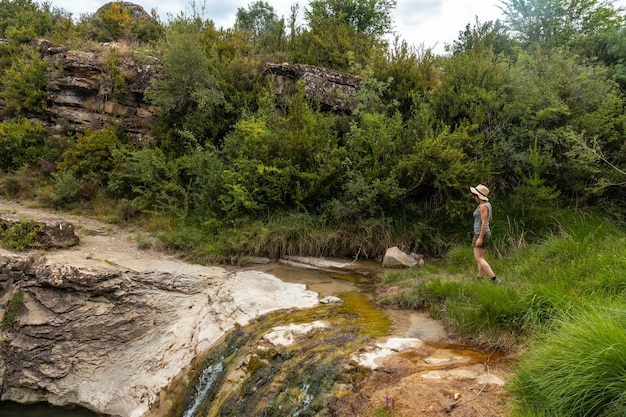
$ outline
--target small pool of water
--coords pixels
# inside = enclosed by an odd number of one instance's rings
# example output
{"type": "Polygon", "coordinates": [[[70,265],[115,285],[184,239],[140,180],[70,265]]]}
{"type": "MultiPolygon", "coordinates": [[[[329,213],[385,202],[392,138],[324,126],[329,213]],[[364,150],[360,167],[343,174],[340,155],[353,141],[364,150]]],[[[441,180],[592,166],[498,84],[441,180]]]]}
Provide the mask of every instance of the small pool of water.
{"type": "Polygon", "coordinates": [[[100,415],[89,410],[81,408],[73,408],[55,407],[47,404],[41,403],[25,405],[9,401],[2,401],[0,404],[0,415],[3,417],[99,417],[100,415]]]}

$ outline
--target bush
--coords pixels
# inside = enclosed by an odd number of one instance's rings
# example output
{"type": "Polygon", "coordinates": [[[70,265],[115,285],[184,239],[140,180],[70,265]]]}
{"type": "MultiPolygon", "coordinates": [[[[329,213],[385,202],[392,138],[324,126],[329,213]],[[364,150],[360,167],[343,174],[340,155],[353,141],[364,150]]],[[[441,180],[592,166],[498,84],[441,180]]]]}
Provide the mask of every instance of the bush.
{"type": "Polygon", "coordinates": [[[23,304],[24,294],[20,292],[17,292],[12,295],[7,305],[5,314],[3,318],[2,325],[3,329],[7,329],[11,327],[16,319],[23,304]]]}
{"type": "Polygon", "coordinates": [[[98,193],[99,187],[97,178],[77,178],[75,174],[69,170],[51,173],[51,181],[48,185],[37,190],[37,198],[44,206],[56,208],[69,208],[73,203],[92,200],[98,193]]]}
{"type": "Polygon", "coordinates": [[[41,157],[47,156],[50,152],[47,146],[42,125],[24,118],[17,118],[10,121],[3,121],[0,125],[0,170],[7,172],[13,171],[27,164],[36,162],[41,157]]]}
{"type": "Polygon", "coordinates": [[[44,229],[44,225],[33,221],[27,221],[11,222],[3,220],[0,220],[0,245],[13,249],[20,250],[37,247],[39,243],[39,239],[44,229]]]}
{"type": "Polygon", "coordinates": [[[168,213],[181,213],[183,208],[187,206],[187,197],[184,190],[178,183],[178,170],[176,164],[167,158],[160,149],[145,148],[137,151],[117,150],[113,153],[114,168],[111,173],[108,188],[115,196],[129,200],[132,207],[140,211],[158,211],[168,213]]]}
{"type": "Polygon", "coordinates": [[[624,416],[626,411],[626,328],[626,311],[622,304],[612,309],[599,309],[570,315],[560,320],[558,328],[535,341],[517,366],[513,377],[510,381],[509,389],[517,398],[517,407],[520,413],[536,413],[540,415],[565,417],[572,416],[624,416]]]}
{"type": "Polygon", "coordinates": [[[115,127],[110,126],[98,131],[93,131],[79,135],[76,141],[71,143],[62,155],[62,159],[58,166],[59,170],[67,170],[72,172],[78,179],[87,176],[97,176],[104,183],[113,166],[112,152],[122,146],[115,127]]]}
{"type": "Polygon", "coordinates": [[[5,99],[7,108],[17,114],[22,114],[28,112],[40,113],[45,110],[47,94],[45,87],[47,82],[47,63],[40,57],[38,52],[33,48],[24,47],[21,55],[13,57],[11,65],[5,72],[1,79],[0,85],[2,88],[0,91],[0,96],[5,99]]]}

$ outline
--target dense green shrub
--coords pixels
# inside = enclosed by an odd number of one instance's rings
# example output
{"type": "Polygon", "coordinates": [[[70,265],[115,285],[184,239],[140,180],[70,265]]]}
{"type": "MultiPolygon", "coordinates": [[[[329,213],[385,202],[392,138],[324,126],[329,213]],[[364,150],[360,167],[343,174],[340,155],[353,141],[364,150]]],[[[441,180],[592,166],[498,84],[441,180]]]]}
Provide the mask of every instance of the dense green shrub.
{"type": "Polygon", "coordinates": [[[38,3],[31,0],[0,0],[0,38],[7,38],[7,30],[10,28],[16,28],[21,30],[29,28],[38,36],[45,36],[52,29],[52,15],[41,8],[38,3]]]}
{"type": "Polygon", "coordinates": [[[0,170],[5,172],[14,171],[27,164],[35,163],[39,158],[49,156],[51,152],[47,146],[47,142],[44,134],[45,130],[41,124],[29,120],[25,118],[18,117],[11,120],[7,120],[0,123],[0,170]]]}
{"type": "Polygon", "coordinates": [[[44,228],[43,224],[32,221],[25,221],[13,222],[2,220],[0,220],[0,245],[17,250],[22,250],[37,247],[39,243],[39,239],[44,228]]]}
{"type": "Polygon", "coordinates": [[[97,196],[101,186],[101,179],[94,175],[86,175],[79,178],[72,170],[66,169],[65,170],[53,172],[50,177],[50,181],[46,184],[37,188],[36,193],[37,198],[44,206],[59,209],[70,209],[77,203],[83,203],[91,201],[97,196]]]}
{"type": "Polygon", "coordinates": [[[22,114],[28,112],[40,113],[44,111],[46,107],[46,103],[47,93],[45,89],[47,78],[46,74],[47,64],[39,55],[38,51],[34,48],[28,47],[22,47],[22,53],[18,56],[14,56],[10,67],[6,69],[0,83],[0,96],[6,101],[6,105],[9,110],[16,114],[22,114]]]}
{"type": "Polygon", "coordinates": [[[149,211],[157,213],[183,213],[187,203],[185,188],[178,183],[178,170],[175,162],[167,158],[159,148],[145,148],[139,150],[119,149],[112,152],[112,162],[113,166],[108,184],[108,188],[116,197],[130,201],[131,206],[141,211],[149,211]]]}
{"type": "Polygon", "coordinates": [[[98,131],[91,131],[78,135],[76,140],[69,143],[66,150],[62,153],[61,160],[58,164],[59,170],[64,170],[72,172],[78,179],[90,175],[97,178],[101,178],[104,183],[113,167],[113,152],[121,147],[122,143],[119,138],[117,128],[110,126],[98,131]]]}

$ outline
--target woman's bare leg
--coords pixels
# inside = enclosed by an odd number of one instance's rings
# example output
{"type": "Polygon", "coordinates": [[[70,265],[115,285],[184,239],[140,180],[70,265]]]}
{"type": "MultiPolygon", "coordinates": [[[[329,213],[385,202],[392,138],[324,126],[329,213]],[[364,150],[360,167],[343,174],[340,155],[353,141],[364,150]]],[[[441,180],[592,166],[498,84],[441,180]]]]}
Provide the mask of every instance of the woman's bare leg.
{"type": "Polygon", "coordinates": [[[473,248],[474,257],[477,263],[478,267],[478,278],[482,277],[485,272],[490,278],[495,276],[492,269],[487,261],[485,260],[486,250],[485,248],[477,247],[473,248]]]}

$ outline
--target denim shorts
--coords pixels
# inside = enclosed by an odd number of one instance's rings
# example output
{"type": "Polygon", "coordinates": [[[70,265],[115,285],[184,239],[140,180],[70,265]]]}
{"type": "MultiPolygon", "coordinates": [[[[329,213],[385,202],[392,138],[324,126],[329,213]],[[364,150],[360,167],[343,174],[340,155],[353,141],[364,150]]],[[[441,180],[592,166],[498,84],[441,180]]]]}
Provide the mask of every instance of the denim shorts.
{"type": "MultiPolygon", "coordinates": [[[[481,247],[483,248],[487,248],[490,244],[491,240],[491,233],[492,232],[488,231],[484,233],[483,239],[481,247]]],[[[476,242],[479,236],[477,233],[473,238],[472,243],[472,247],[476,247],[476,242]]]]}

